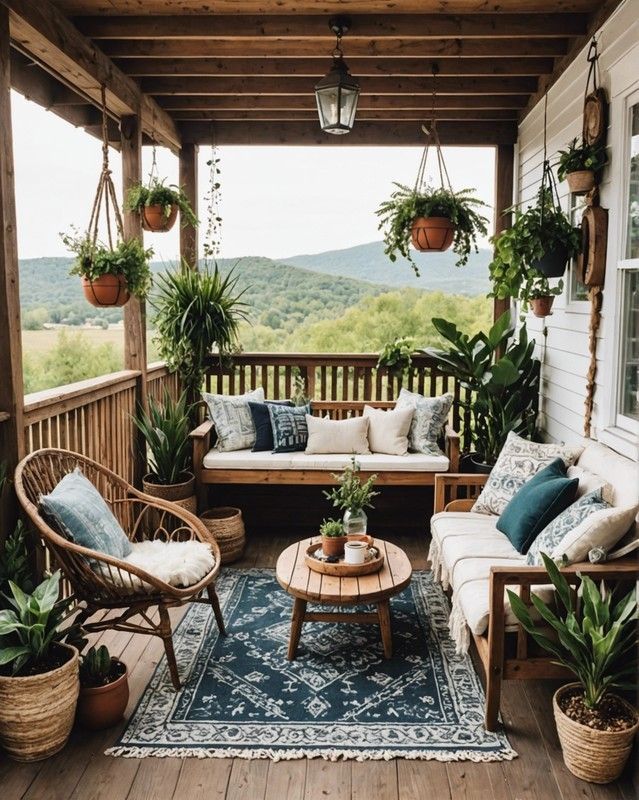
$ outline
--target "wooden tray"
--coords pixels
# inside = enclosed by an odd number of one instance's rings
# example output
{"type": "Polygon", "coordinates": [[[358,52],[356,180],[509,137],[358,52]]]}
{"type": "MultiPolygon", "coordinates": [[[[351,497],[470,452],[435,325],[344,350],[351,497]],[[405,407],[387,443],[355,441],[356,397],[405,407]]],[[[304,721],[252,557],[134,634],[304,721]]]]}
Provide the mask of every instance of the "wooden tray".
{"type": "Polygon", "coordinates": [[[312,555],[323,546],[320,541],[309,546],[306,551],[305,558],[306,567],[314,571],[320,573],[338,577],[351,577],[370,574],[378,571],[382,568],[384,561],[384,555],[378,548],[378,556],[367,561],[363,564],[359,565],[346,564],[342,557],[340,561],[331,563],[320,560],[312,555]]]}

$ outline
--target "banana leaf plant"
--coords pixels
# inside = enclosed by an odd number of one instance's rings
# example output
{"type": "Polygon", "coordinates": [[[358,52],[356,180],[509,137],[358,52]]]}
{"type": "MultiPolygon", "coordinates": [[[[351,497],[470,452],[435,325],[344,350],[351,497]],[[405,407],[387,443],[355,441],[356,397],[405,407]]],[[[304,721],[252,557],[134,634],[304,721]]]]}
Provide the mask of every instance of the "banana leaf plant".
{"type": "Polygon", "coordinates": [[[516,338],[511,315],[508,311],[503,313],[488,332],[480,332],[472,336],[465,334],[453,323],[441,318],[433,318],[432,322],[438,333],[452,345],[447,349],[430,348],[424,351],[438,361],[446,372],[456,378],[461,386],[469,390],[469,395],[461,400],[462,407],[468,410],[471,420],[471,439],[473,448],[485,464],[493,465],[510,431],[526,438],[535,436],[539,394],[540,361],[534,357],[535,340],[529,341],[525,324],[520,327],[516,338]]]}

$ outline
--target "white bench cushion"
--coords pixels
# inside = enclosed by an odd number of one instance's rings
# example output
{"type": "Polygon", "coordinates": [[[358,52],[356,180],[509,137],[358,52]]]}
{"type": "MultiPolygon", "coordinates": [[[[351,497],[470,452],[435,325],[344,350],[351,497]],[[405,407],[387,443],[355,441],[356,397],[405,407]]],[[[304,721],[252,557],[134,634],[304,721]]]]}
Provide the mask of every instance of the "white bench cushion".
{"type": "MultiPolygon", "coordinates": [[[[203,465],[205,469],[236,470],[316,470],[337,471],[342,469],[351,462],[352,453],[336,454],[307,454],[303,452],[281,453],[259,452],[255,453],[250,450],[243,450],[228,452],[221,452],[211,449],[204,458],[203,465]]],[[[403,456],[394,456],[381,454],[357,455],[357,461],[363,471],[447,472],[449,465],[449,459],[443,455],[408,454],[403,456]]]]}

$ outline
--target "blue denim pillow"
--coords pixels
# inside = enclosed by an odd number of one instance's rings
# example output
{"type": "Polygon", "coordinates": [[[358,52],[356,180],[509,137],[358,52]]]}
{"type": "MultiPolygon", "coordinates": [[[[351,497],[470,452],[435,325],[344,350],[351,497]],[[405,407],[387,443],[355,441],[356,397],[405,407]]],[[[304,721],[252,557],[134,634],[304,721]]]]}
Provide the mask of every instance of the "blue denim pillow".
{"type": "Polygon", "coordinates": [[[290,407],[294,407],[293,401],[287,400],[282,401],[273,401],[257,402],[249,401],[248,405],[255,429],[256,435],[256,440],[251,452],[272,451],[274,447],[273,433],[272,429],[271,420],[268,409],[268,405],[274,405],[290,407]]]}
{"type": "Polygon", "coordinates": [[[271,422],[274,444],[273,453],[305,451],[308,440],[308,428],[305,415],[312,413],[310,404],[302,406],[289,407],[270,404],[267,406],[271,422]]]}
{"type": "Polygon", "coordinates": [[[77,469],[68,474],[58,483],[50,494],[40,496],[40,509],[53,520],[65,536],[77,544],[117,558],[123,558],[129,555],[132,550],[129,540],[103,498],[93,484],[77,469]]]}

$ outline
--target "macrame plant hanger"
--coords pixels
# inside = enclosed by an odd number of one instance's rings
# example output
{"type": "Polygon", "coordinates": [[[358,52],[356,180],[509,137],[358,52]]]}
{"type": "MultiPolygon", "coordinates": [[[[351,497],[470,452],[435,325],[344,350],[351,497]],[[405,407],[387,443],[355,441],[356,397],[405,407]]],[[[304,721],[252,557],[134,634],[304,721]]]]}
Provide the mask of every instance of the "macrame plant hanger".
{"type": "Polygon", "coordinates": [[[542,178],[539,192],[541,201],[540,220],[540,226],[543,231],[544,223],[544,214],[546,210],[546,190],[550,191],[550,202],[557,208],[561,208],[557,185],[547,153],[547,115],[548,95],[546,91],[544,95],[543,147],[543,167],[542,178]]]}
{"type": "Polygon", "coordinates": [[[420,127],[426,136],[426,142],[422,154],[415,184],[414,189],[415,194],[419,193],[423,187],[425,182],[425,174],[430,147],[434,144],[436,151],[437,160],[441,189],[448,189],[452,194],[452,187],[444,159],[437,129],[436,110],[436,77],[439,71],[436,63],[432,65],[433,87],[431,105],[431,114],[430,127],[424,124],[420,127]]]}

